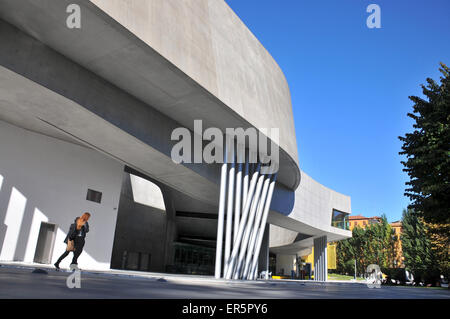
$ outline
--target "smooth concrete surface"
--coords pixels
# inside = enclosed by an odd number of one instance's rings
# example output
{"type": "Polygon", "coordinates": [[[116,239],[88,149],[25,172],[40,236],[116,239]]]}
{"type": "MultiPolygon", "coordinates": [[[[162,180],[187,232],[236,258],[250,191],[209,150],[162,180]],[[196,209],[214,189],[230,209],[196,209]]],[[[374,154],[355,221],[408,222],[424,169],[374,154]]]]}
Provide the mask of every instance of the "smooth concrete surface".
{"type": "Polygon", "coordinates": [[[332,226],[331,223],[332,210],[335,209],[346,213],[351,214],[351,197],[338,192],[323,185],[316,181],[304,172],[302,172],[302,183],[296,191],[295,194],[296,199],[294,208],[289,217],[298,220],[300,220],[309,225],[330,233],[334,233],[343,237],[351,237],[351,232],[350,231],[337,228],[332,226]]]}
{"type": "Polygon", "coordinates": [[[273,275],[280,275],[291,276],[291,271],[295,271],[296,267],[296,255],[278,254],[276,256],[276,273],[272,274],[273,275]]]}
{"type": "Polygon", "coordinates": [[[190,197],[214,207],[218,203],[218,165],[175,165],[170,159],[170,132],[179,125],[192,128],[194,118],[205,120],[205,127],[280,127],[281,169],[268,222],[286,229],[271,234],[271,239],[277,239],[277,247],[298,251],[312,245],[313,237],[325,235],[331,240],[349,238],[349,232],[331,227],[331,213],[333,208],[351,213],[350,198],[324,187],[303,173],[301,181],[297,160],[296,141],[288,86],[281,71],[265,49],[223,1],[203,0],[178,2],[157,0],[145,2],[101,1],[76,1],[82,8],[82,27],[79,31],[65,27],[66,6],[74,1],[47,0],[22,1],[2,0],[0,6],[0,36],[3,44],[0,48],[0,118],[19,126],[92,148],[144,173],[190,197]],[[292,232],[311,236],[310,238],[292,242],[292,232]]]}
{"type": "Polygon", "coordinates": [[[0,40],[9,44],[0,47],[0,99],[0,118],[11,123],[46,134],[56,131],[56,137],[63,135],[76,140],[80,143],[106,154],[114,159],[137,169],[193,197],[214,204],[217,190],[216,181],[218,177],[215,165],[188,164],[178,165],[171,161],[171,150],[176,141],[171,141],[171,134],[180,124],[115,87],[94,74],[81,67],[0,19],[0,40]],[[39,129],[45,127],[44,132],[39,129]]]}
{"type": "Polygon", "coordinates": [[[270,231],[271,235],[270,240],[270,246],[273,247],[278,247],[286,245],[294,242],[299,232],[280,227],[276,225],[271,224],[270,227],[270,231]]]}
{"type": "MultiPolygon", "coordinates": [[[[217,204],[218,186],[199,174],[206,172],[204,176],[211,178],[214,173],[207,167],[200,168],[196,165],[194,172],[181,165],[176,165],[166,158],[167,156],[143,143],[130,134],[118,129],[94,114],[81,108],[78,104],[4,68],[0,68],[2,99],[0,103],[2,110],[1,116],[18,125],[39,122],[49,130],[53,129],[71,138],[77,136],[83,138],[82,143],[101,151],[119,161],[141,169],[149,175],[182,192],[208,203],[217,204]],[[50,123],[54,123],[54,127],[37,119],[43,118],[50,123]]],[[[294,204],[298,204],[293,192],[287,190],[277,191],[280,187],[275,190],[272,208],[282,210],[284,215],[289,215],[294,204]]],[[[315,233],[315,228],[301,223],[299,218],[297,224],[281,216],[277,218],[270,217],[277,216],[273,210],[269,218],[270,223],[283,226],[303,233],[307,227],[309,233],[315,233]]],[[[129,100],[124,100],[127,109],[122,108],[121,113],[109,115],[123,123],[125,119],[123,114],[131,115],[129,111],[135,101],[129,100]]],[[[162,116],[153,117],[150,113],[147,119],[152,119],[154,126],[167,125],[162,116]]],[[[161,147],[164,140],[160,135],[151,135],[153,145],[161,147]],[[159,141],[153,142],[159,137],[159,141]]],[[[325,214],[324,221],[331,212],[331,207],[318,207],[327,210],[319,211],[313,211],[311,215],[318,214],[325,214]]],[[[119,95],[109,104],[118,103],[116,108],[110,110],[116,112],[121,109],[120,101],[123,96],[119,95]]],[[[94,89],[89,83],[89,77],[85,78],[83,89],[87,91],[94,89]]],[[[136,124],[137,117],[129,119],[136,124]]],[[[303,211],[307,219],[310,212],[303,211]]],[[[92,96],[101,97],[92,91],[92,96]]],[[[146,112],[145,107],[140,110],[146,112]]],[[[83,73],[77,73],[79,77],[83,73]]],[[[165,131],[161,130],[158,134],[165,131]]]]}
{"type": "MultiPolygon", "coordinates": [[[[91,213],[90,230],[87,236],[83,254],[79,257],[79,262],[93,269],[109,269],[122,179],[123,165],[93,150],[22,129],[0,120],[0,175],[3,181],[0,193],[0,260],[24,260],[32,263],[34,259],[41,221],[57,225],[51,260],[53,264],[65,250],[66,246],[64,240],[70,225],[76,217],[87,211],[91,213]],[[100,203],[86,200],[88,188],[99,191],[103,194],[100,203]]],[[[61,266],[69,265],[72,258],[72,253],[61,263],[61,266]]]]}
{"type": "MultiPolygon", "coordinates": [[[[302,172],[302,179],[299,186],[295,192],[295,198],[293,210],[288,214],[281,214],[275,211],[271,211],[269,218],[269,223],[279,226],[271,228],[271,243],[272,251],[279,253],[292,254],[298,253],[300,250],[309,248],[313,246],[313,239],[326,235],[328,242],[345,239],[351,237],[351,231],[341,229],[331,226],[333,208],[351,215],[351,200],[350,196],[339,193],[321,184],[310,177],[306,173],[302,172]],[[300,234],[304,236],[297,236],[300,234]]],[[[283,196],[274,197],[274,201],[280,201],[283,196]]]]}
{"type": "Polygon", "coordinates": [[[217,280],[212,277],[166,275],[151,273],[144,275],[132,274],[128,275],[124,272],[109,273],[101,272],[94,273],[86,271],[81,271],[81,288],[70,289],[65,285],[69,272],[58,272],[49,269],[47,274],[32,274],[34,267],[30,266],[24,267],[5,265],[0,268],[0,298],[4,299],[19,298],[55,299],[80,298],[111,298],[122,299],[133,298],[137,299],[144,298],[154,299],[161,298],[194,299],[306,299],[314,298],[353,299],[369,298],[406,299],[416,299],[439,298],[450,299],[450,293],[448,289],[435,289],[408,287],[394,287],[368,288],[365,284],[357,283],[350,283],[299,281],[282,280],[234,281],[217,280]]]}
{"type": "Polygon", "coordinates": [[[136,175],[130,174],[130,178],[132,199],[137,203],[146,206],[152,207],[160,210],[165,211],[166,209],[162,192],[160,187],[144,178],[140,177],[136,175]]]}
{"type": "MultiPolygon", "coordinates": [[[[205,127],[216,127],[222,129],[239,127],[280,128],[280,170],[277,180],[292,190],[296,188],[300,180],[300,172],[298,168],[297,149],[289,90],[284,76],[268,53],[227,5],[222,0],[168,1],[143,1],[130,3],[122,1],[93,2],[65,0],[1,0],[0,5],[0,17],[72,61],[182,125],[193,130],[194,119],[202,119],[205,127]],[[66,6],[75,2],[81,6],[82,28],[73,30],[66,27],[66,6]]],[[[72,72],[66,72],[57,79],[69,79],[72,72]]]]}
{"type": "Polygon", "coordinates": [[[280,127],[281,145],[297,162],[297,148],[290,94],[287,82],[280,68],[264,47],[226,3],[222,0],[158,0],[138,2],[99,0],[90,0],[97,6],[147,44],[153,48],[236,112],[256,127],[280,127]]]}
{"type": "Polygon", "coordinates": [[[165,272],[165,242],[168,223],[168,215],[166,211],[159,208],[141,204],[135,201],[133,197],[133,191],[137,190],[132,188],[130,174],[124,172],[117,219],[114,235],[114,241],[111,262],[111,268],[121,269],[127,266],[122,264],[124,263],[124,252],[129,255],[132,253],[144,253],[149,255],[150,261],[148,271],[165,272]]]}
{"type": "Polygon", "coordinates": [[[328,268],[327,253],[327,236],[322,236],[314,239],[314,280],[319,281],[327,281],[328,268]]]}

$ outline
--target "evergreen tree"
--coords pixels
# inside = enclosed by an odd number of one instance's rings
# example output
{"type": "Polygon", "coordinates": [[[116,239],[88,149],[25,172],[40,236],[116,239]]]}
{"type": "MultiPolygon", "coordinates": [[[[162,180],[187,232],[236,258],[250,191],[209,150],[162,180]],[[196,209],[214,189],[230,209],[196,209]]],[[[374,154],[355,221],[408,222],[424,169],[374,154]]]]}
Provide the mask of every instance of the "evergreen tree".
{"type": "Polygon", "coordinates": [[[441,63],[440,72],[444,75],[440,77],[440,85],[431,78],[427,78],[427,86],[421,85],[425,99],[415,96],[408,97],[414,102],[413,113],[406,114],[415,121],[413,132],[399,138],[403,143],[402,150],[399,154],[406,155],[407,160],[401,162],[406,167],[402,170],[408,173],[410,180],[405,184],[409,186],[405,191],[405,195],[409,197],[412,201],[409,207],[422,216],[427,222],[442,223],[450,224],[450,124],[450,70],[445,64],[441,63]]]}
{"type": "Polygon", "coordinates": [[[352,238],[349,239],[338,241],[336,245],[336,264],[337,272],[343,274],[354,274],[354,268],[355,250],[352,244],[352,238]]]}
{"type": "Polygon", "coordinates": [[[403,231],[401,236],[404,259],[405,267],[412,272],[413,275],[416,282],[423,281],[434,284],[438,276],[439,272],[435,263],[431,243],[427,235],[427,229],[425,224],[421,218],[410,209],[403,211],[402,222],[403,231]]]}

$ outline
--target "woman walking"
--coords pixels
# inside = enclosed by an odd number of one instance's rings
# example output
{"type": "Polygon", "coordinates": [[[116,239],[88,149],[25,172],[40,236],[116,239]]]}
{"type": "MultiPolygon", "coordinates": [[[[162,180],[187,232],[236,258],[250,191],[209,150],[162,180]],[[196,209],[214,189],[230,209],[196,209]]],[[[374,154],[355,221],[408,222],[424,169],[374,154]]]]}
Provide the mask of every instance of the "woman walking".
{"type": "Polygon", "coordinates": [[[81,253],[82,253],[85,242],[86,233],[89,232],[89,226],[88,222],[87,222],[91,215],[86,211],[81,217],[77,217],[74,222],[70,227],[69,231],[64,241],[67,245],[66,251],[62,254],[54,265],[58,271],[60,269],[59,265],[62,260],[73,250],[73,255],[72,264],[77,265],[77,260],[81,253]]]}

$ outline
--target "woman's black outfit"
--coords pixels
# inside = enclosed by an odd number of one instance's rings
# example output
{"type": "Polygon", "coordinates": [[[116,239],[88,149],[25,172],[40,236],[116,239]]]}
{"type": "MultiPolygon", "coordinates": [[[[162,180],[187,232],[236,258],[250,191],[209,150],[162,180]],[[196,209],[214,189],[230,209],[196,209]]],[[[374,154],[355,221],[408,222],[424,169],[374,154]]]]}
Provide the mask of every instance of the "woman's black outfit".
{"type": "MultiPolygon", "coordinates": [[[[70,227],[69,231],[64,241],[67,245],[68,240],[74,240],[74,247],[72,263],[70,264],[77,264],[77,260],[81,253],[82,253],[85,242],[86,233],[89,232],[89,225],[87,221],[79,230],[76,229],[77,221],[79,217],[77,217],[74,222],[70,227]]],[[[66,250],[59,258],[55,264],[54,264],[57,269],[59,269],[59,263],[71,252],[66,250]]]]}

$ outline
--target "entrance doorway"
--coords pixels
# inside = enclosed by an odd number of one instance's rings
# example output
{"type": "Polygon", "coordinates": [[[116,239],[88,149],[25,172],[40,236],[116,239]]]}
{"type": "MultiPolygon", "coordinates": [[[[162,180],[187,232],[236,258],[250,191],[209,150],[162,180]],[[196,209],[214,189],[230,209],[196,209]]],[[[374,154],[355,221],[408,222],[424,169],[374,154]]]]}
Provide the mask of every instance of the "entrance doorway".
{"type": "Polygon", "coordinates": [[[34,261],[35,263],[50,264],[51,262],[53,250],[56,234],[56,225],[44,222],[41,222],[41,224],[37,243],[35,252],[34,261]]]}

